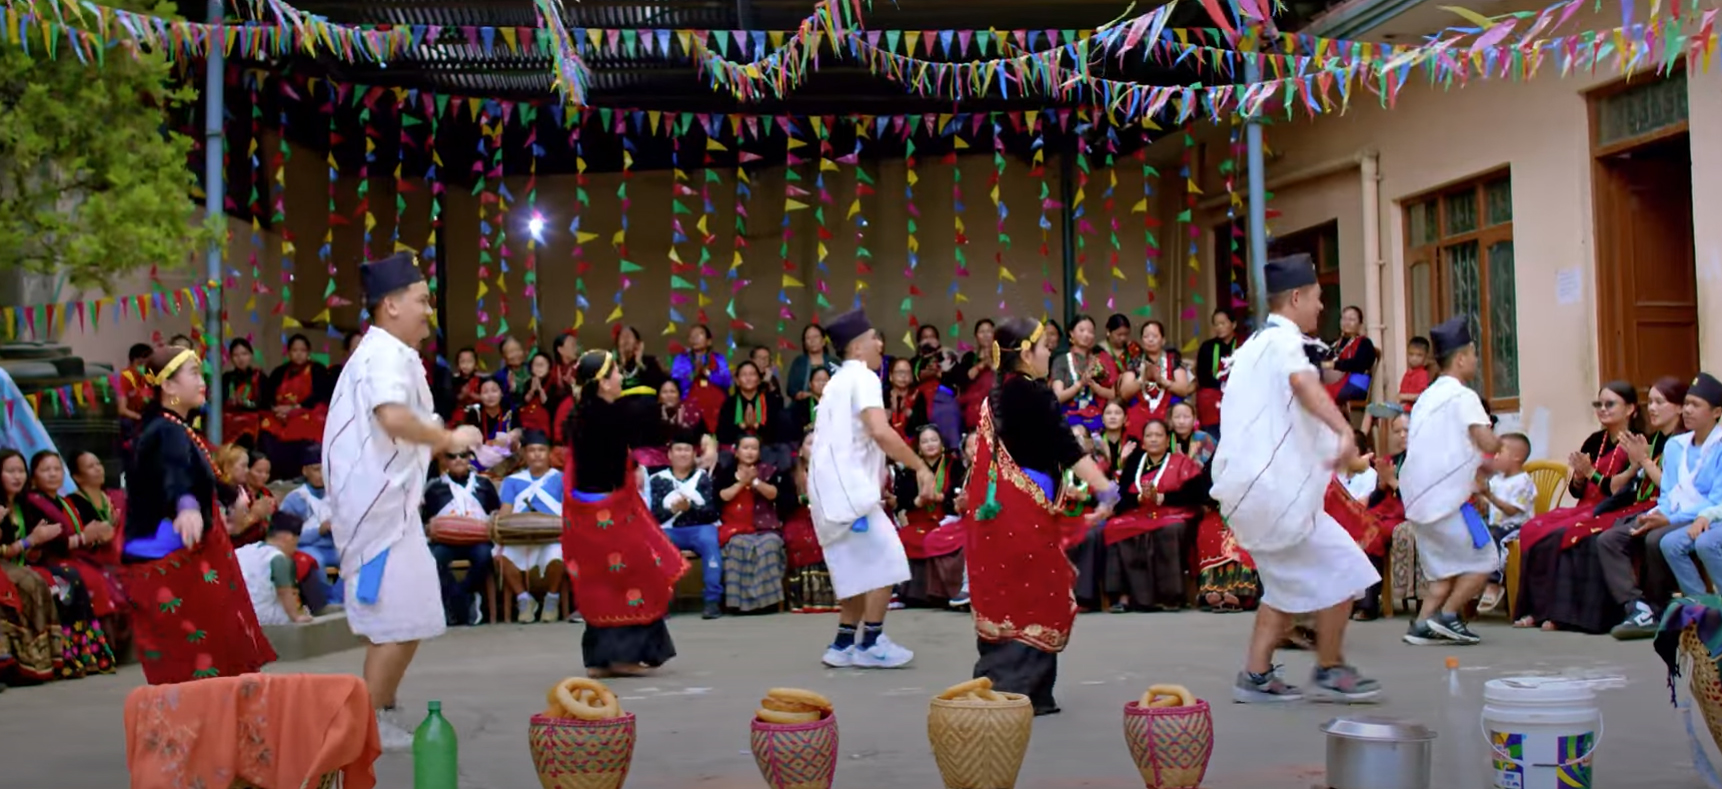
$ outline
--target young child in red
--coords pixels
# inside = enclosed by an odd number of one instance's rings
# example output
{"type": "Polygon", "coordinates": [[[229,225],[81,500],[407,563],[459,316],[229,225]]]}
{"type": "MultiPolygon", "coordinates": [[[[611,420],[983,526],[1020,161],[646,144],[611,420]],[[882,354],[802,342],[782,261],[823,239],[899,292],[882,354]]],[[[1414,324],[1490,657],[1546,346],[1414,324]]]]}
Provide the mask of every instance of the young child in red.
{"type": "Polygon", "coordinates": [[[1431,345],[1427,338],[1417,335],[1409,340],[1407,348],[1407,368],[1400,381],[1398,401],[1406,413],[1410,413],[1418,397],[1430,384],[1430,374],[1428,368],[1428,359],[1431,345]]]}

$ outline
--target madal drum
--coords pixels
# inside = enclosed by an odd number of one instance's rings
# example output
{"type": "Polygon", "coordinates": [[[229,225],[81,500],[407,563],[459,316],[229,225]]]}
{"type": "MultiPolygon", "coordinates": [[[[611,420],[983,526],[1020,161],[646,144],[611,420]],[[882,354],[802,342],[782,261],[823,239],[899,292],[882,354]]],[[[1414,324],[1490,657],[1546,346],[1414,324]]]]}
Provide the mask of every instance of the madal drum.
{"type": "Polygon", "coordinates": [[[1585,681],[1553,677],[1522,677],[1491,680],[1485,684],[1482,726],[1492,752],[1495,789],[1593,789],[1593,757],[1603,731],[1601,715],[1593,691],[1585,681]]]}

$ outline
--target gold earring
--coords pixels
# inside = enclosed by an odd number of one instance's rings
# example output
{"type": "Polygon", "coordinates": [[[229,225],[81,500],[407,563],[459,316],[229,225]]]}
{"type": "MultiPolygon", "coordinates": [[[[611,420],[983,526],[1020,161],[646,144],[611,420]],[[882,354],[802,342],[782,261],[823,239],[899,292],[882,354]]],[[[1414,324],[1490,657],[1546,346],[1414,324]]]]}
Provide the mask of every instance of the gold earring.
{"type": "Polygon", "coordinates": [[[180,398],[177,396],[170,396],[168,402],[168,407],[177,407],[180,403],[180,398]]]}

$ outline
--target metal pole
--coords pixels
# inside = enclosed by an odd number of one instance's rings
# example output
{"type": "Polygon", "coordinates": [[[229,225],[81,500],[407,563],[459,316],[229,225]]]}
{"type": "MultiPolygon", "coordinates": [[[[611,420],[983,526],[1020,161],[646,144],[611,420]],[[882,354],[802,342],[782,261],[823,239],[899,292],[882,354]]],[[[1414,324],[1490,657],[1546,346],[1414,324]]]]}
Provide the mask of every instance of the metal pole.
{"type": "MultiPolygon", "coordinates": [[[[1264,162],[1261,125],[1256,118],[1246,119],[1246,134],[1248,185],[1248,236],[1250,247],[1250,291],[1252,310],[1256,317],[1256,327],[1264,326],[1268,312],[1265,278],[1265,265],[1267,257],[1265,166],[1264,162]]],[[[1258,58],[1245,54],[1245,78],[1247,83],[1255,83],[1261,80],[1261,68],[1258,58]]],[[[1252,34],[1246,41],[1246,53],[1253,53],[1255,49],[1255,38],[1252,34]]]]}
{"type": "Polygon", "coordinates": [[[1075,265],[1075,239],[1076,229],[1074,211],[1075,156],[1079,155],[1075,137],[1071,137],[1069,148],[1061,155],[1061,182],[1060,186],[1062,239],[1062,287],[1064,306],[1063,327],[1067,337],[1072,322],[1076,319],[1078,307],[1076,295],[1077,283],[1075,265]]]}
{"type": "MultiPolygon", "coordinates": [[[[223,394],[220,378],[223,349],[225,345],[221,316],[224,295],[222,286],[223,240],[219,237],[210,243],[206,251],[206,286],[210,292],[203,318],[203,335],[207,343],[206,358],[210,377],[205,422],[205,428],[210,444],[218,446],[222,443],[223,394]]],[[[224,177],[222,142],[224,119],[224,55],[220,47],[210,46],[206,62],[204,149],[206,154],[206,216],[225,218],[224,196],[226,189],[224,177]]],[[[224,21],[224,0],[208,0],[209,24],[220,26],[224,21]]]]}

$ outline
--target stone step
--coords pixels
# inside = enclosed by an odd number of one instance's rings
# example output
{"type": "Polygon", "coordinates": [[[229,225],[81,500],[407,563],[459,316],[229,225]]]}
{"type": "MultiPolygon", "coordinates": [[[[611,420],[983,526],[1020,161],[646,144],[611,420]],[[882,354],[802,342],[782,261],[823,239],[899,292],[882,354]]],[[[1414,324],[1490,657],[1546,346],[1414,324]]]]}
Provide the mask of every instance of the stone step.
{"type": "Polygon", "coordinates": [[[304,624],[276,625],[266,625],[262,628],[266,637],[282,662],[302,660],[357,648],[363,645],[362,640],[351,632],[345,612],[339,612],[316,617],[312,622],[304,624]]]}

